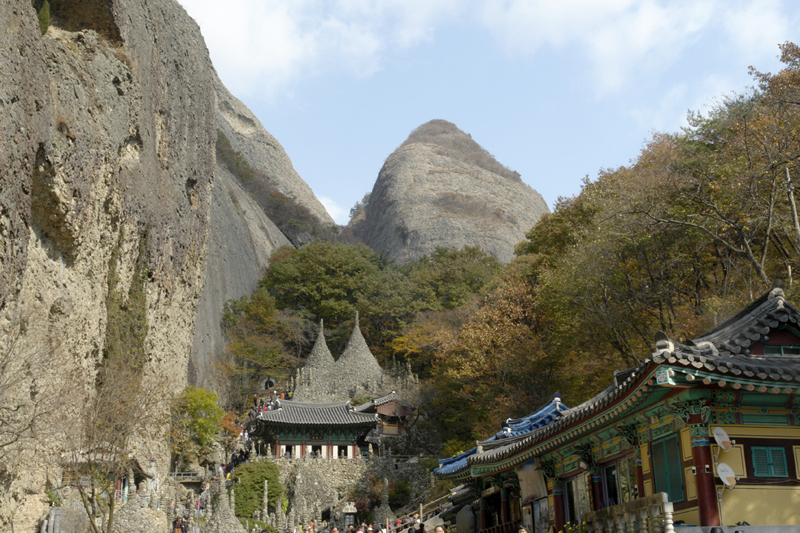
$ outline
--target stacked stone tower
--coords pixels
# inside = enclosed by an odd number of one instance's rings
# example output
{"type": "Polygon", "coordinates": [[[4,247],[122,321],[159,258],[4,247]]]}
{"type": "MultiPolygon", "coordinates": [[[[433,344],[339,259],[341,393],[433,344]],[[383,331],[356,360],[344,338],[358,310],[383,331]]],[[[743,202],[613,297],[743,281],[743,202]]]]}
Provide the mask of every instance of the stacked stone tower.
{"type": "Polygon", "coordinates": [[[418,386],[417,380],[407,367],[399,371],[389,372],[383,369],[369,349],[360,329],[358,316],[356,312],[355,325],[347,345],[339,359],[335,362],[325,340],[322,320],[317,339],[304,367],[299,370],[294,382],[293,400],[303,402],[332,402],[367,396],[380,396],[391,390],[404,390],[418,386]]]}

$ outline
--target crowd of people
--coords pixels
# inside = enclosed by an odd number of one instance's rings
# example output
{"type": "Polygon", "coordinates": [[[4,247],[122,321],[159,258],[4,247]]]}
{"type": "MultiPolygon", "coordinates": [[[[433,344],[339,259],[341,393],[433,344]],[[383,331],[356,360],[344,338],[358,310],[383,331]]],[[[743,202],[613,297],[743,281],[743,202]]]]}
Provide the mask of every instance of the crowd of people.
{"type": "Polygon", "coordinates": [[[281,393],[279,394],[270,394],[270,396],[266,398],[254,395],[253,407],[249,410],[249,418],[255,418],[260,412],[271,411],[277,409],[277,399],[285,399],[285,393],[281,393]]]}

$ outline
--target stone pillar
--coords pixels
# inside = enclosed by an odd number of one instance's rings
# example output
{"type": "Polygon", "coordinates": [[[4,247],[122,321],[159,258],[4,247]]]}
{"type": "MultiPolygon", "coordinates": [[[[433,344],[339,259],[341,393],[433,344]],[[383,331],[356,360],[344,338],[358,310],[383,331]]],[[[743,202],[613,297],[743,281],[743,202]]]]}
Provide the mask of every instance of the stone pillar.
{"type": "Polygon", "coordinates": [[[504,487],[501,490],[501,511],[500,515],[501,523],[504,524],[508,523],[510,520],[510,512],[509,493],[508,488],[504,487]]]}
{"type": "Polygon", "coordinates": [[[719,526],[720,522],[717,495],[714,483],[713,461],[710,448],[708,425],[699,420],[691,425],[691,444],[693,460],[696,473],[696,486],[701,526],[719,526]]]}
{"type": "Polygon", "coordinates": [[[600,510],[603,505],[603,495],[602,484],[601,471],[599,467],[593,467],[591,475],[592,487],[593,501],[593,510],[600,510]]]}
{"type": "MultiPolygon", "coordinates": [[[[269,507],[269,493],[267,481],[265,478],[264,483],[264,495],[261,501],[261,516],[267,516],[269,513],[268,505],[269,507]]],[[[280,502],[277,503],[280,504],[280,502]]]]}

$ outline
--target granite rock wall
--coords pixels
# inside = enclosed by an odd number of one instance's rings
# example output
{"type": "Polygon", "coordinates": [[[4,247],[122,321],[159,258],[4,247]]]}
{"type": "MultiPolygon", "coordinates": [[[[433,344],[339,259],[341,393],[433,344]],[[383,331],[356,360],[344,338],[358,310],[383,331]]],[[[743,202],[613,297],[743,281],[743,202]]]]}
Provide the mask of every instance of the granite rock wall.
{"type": "MultiPolygon", "coordinates": [[[[141,348],[146,357],[145,376],[168,376],[170,389],[179,390],[186,384],[188,360],[204,273],[210,202],[215,166],[216,116],[213,69],[198,26],[174,0],[52,0],[52,26],[42,35],[30,0],[0,0],[0,72],[0,243],[0,349],[29,371],[15,389],[20,398],[63,384],[58,400],[66,402],[90,389],[107,340],[110,279],[114,281],[124,314],[131,285],[141,283],[140,309],[147,329],[141,348]]],[[[57,462],[60,443],[45,432],[18,449],[6,448],[0,458],[0,530],[25,508],[46,506],[42,496],[45,482],[60,482],[57,462]]],[[[164,476],[169,455],[164,443],[153,443],[137,457],[150,476],[164,476]]],[[[17,531],[27,531],[36,524],[17,519],[17,531]]]]}

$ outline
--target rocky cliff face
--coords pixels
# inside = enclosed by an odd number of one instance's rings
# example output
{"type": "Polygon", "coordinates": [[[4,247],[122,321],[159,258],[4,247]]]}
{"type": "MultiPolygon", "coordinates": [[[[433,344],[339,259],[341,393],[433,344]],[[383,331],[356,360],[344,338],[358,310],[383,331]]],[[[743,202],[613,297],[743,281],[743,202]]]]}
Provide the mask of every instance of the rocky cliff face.
{"type": "Polygon", "coordinates": [[[226,344],[221,327],[222,311],[226,301],[250,294],[254,291],[274,249],[289,242],[225,167],[217,166],[210,208],[210,227],[204,287],[197,310],[197,320],[189,365],[189,383],[216,391],[223,390],[215,379],[215,358],[223,354],[226,344]]]}
{"type": "MultiPolygon", "coordinates": [[[[291,242],[276,226],[224,165],[217,163],[210,207],[210,229],[204,287],[197,312],[197,322],[189,365],[189,381],[193,384],[220,391],[214,379],[214,358],[224,353],[225,342],[221,326],[222,310],[226,301],[248,295],[254,291],[274,249],[291,242]]],[[[217,99],[216,125],[229,140],[233,149],[240,153],[250,166],[274,182],[279,190],[304,207],[326,227],[336,224],[308,186],[295,171],[289,158],[277,140],[267,132],[250,110],[227,90],[218,78],[214,75],[214,87],[217,99]]]]}
{"type": "MultiPolygon", "coordinates": [[[[30,0],[0,0],[0,73],[0,278],[0,355],[25,368],[13,390],[32,398],[63,376],[84,377],[66,390],[79,396],[92,382],[94,369],[110,344],[109,323],[140,323],[146,330],[138,346],[116,346],[117,350],[144,353],[147,375],[170,376],[170,386],[177,391],[186,384],[188,362],[194,335],[196,314],[206,273],[206,253],[210,227],[216,224],[214,260],[224,262],[225,212],[239,193],[224,175],[214,187],[217,114],[214,71],[198,27],[173,0],[50,0],[52,25],[43,37],[30,0]],[[31,372],[31,361],[42,364],[31,372]]],[[[59,445],[40,438],[15,456],[5,447],[0,472],[0,530],[22,505],[36,506],[48,472],[41,464],[59,445]],[[37,459],[28,466],[11,468],[7,461],[21,460],[25,452],[37,459]]],[[[256,240],[283,242],[265,220],[253,220],[249,211],[231,232],[247,228],[256,240]]],[[[138,459],[149,475],[164,476],[168,451],[158,443],[138,459]]],[[[260,244],[251,244],[254,261],[265,262],[260,244]]]]}
{"type": "Polygon", "coordinates": [[[432,252],[439,246],[457,248],[477,245],[506,264],[512,259],[514,247],[548,209],[540,194],[519,179],[518,175],[499,164],[468,135],[449,122],[436,120],[419,127],[405,143],[389,156],[380,172],[366,208],[365,219],[356,225],[353,232],[374,250],[384,252],[392,259],[400,263],[410,262],[432,252]]]}
{"type": "Polygon", "coordinates": [[[217,125],[230,141],[233,148],[242,154],[245,160],[255,169],[277,184],[278,190],[304,207],[325,226],[334,226],[335,222],[307,185],[293,168],[291,161],[280,144],[262,125],[247,107],[230,93],[217,78],[215,88],[217,99],[217,125]]]}

